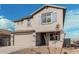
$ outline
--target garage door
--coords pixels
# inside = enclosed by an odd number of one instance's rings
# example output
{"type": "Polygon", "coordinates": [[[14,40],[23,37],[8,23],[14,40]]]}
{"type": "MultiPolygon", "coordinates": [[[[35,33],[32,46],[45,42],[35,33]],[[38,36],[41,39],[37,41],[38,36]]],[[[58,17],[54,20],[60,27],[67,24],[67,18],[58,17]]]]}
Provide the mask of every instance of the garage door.
{"type": "Polygon", "coordinates": [[[27,33],[29,34],[22,34],[18,35],[20,34],[15,35],[15,46],[25,46],[30,47],[34,45],[34,44],[33,40],[36,38],[34,38],[32,33],[27,33]]]}

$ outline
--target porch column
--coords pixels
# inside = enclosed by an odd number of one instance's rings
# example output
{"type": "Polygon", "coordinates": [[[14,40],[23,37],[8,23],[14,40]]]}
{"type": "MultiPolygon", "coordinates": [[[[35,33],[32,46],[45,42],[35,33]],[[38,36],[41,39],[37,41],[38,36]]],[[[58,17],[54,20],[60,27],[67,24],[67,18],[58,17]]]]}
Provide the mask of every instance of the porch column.
{"type": "Polygon", "coordinates": [[[63,41],[65,36],[65,35],[64,31],[61,31],[60,34],[60,40],[63,41]]]}
{"type": "Polygon", "coordinates": [[[46,38],[45,42],[46,40],[46,45],[49,45],[50,35],[50,33],[46,33],[46,38]]]}
{"type": "Polygon", "coordinates": [[[7,44],[8,42],[8,46],[11,46],[11,36],[8,37],[8,41],[7,44]]]}
{"type": "Polygon", "coordinates": [[[41,38],[40,37],[40,33],[36,33],[36,46],[40,46],[41,38]]]}
{"type": "Polygon", "coordinates": [[[14,46],[14,34],[12,32],[11,37],[11,46],[14,46]]]}
{"type": "Polygon", "coordinates": [[[63,31],[61,31],[60,36],[60,42],[62,48],[63,46],[63,44],[65,35],[63,31]]]}

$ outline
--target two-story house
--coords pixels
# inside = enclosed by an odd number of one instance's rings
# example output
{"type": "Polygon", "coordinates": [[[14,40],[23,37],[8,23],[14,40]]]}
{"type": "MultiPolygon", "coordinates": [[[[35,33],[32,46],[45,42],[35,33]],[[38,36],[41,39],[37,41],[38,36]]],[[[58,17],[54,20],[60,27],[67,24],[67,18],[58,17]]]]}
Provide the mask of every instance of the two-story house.
{"type": "Polygon", "coordinates": [[[58,47],[62,47],[64,38],[64,30],[63,32],[64,25],[64,21],[66,8],[61,6],[49,5],[45,5],[43,6],[34,12],[29,16],[25,17],[20,20],[18,20],[14,21],[16,25],[16,30],[14,34],[15,34],[14,37],[14,45],[17,46],[23,46],[30,47],[41,46],[45,46],[58,47]]]}

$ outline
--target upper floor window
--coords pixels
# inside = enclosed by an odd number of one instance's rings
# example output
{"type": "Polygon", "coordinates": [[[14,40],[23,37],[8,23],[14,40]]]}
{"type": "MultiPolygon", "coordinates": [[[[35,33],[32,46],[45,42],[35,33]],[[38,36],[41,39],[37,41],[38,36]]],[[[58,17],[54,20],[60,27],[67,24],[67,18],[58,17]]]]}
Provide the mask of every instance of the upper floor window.
{"type": "Polygon", "coordinates": [[[27,20],[27,26],[31,26],[31,20],[27,20]]]}
{"type": "Polygon", "coordinates": [[[57,13],[55,12],[50,12],[42,14],[41,15],[41,23],[51,23],[56,21],[57,17],[57,13]]]}
{"type": "Polygon", "coordinates": [[[51,21],[51,12],[47,13],[45,13],[41,15],[42,21],[40,22],[45,23],[50,23],[51,21]]]}

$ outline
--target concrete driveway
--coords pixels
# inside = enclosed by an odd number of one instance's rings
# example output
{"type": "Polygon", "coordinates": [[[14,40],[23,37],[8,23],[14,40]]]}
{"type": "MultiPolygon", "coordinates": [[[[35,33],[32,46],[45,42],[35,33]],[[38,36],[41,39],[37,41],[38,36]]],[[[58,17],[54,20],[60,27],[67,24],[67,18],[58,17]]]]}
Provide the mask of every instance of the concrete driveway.
{"type": "Polygon", "coordinates": [[[5,47],[0,47],[0,54],[7,54],[13,52],[26,48],[27,47],[15,46],[9,46],[5,47]]]}

